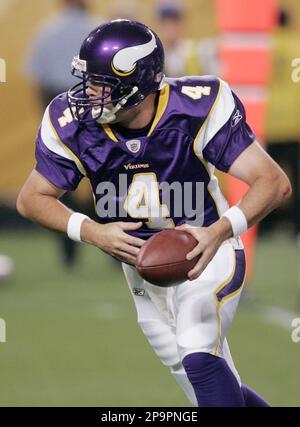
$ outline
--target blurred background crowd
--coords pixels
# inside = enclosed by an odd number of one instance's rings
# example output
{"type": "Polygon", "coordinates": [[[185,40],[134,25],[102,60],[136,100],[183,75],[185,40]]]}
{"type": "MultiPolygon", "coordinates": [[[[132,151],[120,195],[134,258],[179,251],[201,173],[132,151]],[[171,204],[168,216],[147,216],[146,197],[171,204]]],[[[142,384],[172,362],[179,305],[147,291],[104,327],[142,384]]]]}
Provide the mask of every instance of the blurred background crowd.
{"type": "MultiPolygon", "coordinates": [[[[126,18],[140,20],[155,30],[163,41],[166,55],[166,75],[170,77],[205,74],[215,74],[227,80],[245,103],[249,121],[261,142],[271,155],[287,172],[293,184],[294,193],[290,203],[273,213],[245,237],[248,260],[247,278],[250,298],[254,305],[253,311],[242,314],[241,326],[232,332],[237,350],[245,338],[243,334],[244,326],[267,331],[270,322],[279,328],[266,350],[261,342],[263,352],[271,352],[288,328],[293,313],[300,313],[299,296],[297,242],[300,231],[299,207],[300,203],[299,182],[300,172],[300,83],[292,79],[292,61],[300,56],[300,8],[297,0],[242,0],[177,0],[113,0],[106,2],[95,0],[0,0],[0,142],[0,317],[8,318],[15,329],[15,338],[21,340],[26,352],[29,348],[23,338],[31,336],[28,330],[21,333],[24,316],[35,331],[48,308],[50,321],[54,304],[57,311],[56,301],[60,301],[62,318],[66,325],[64,303],[71,298],[80,316],[84,316],[85,298],[101,299],[104,294],[108,298],[104,305],[98,307],[96,317],[104,323],[122,319],[123,306],[123,300],[118,302],[110,284],[121,281],[119,269],[102,255],[90,252],[62,236],[42,230],[18,216],[15,210],[16,197],[25,179],[34,165],[34,142],[44,109],[54,96],[69,89],[75,83],[70,73],[72,57],[77,54],[82,41],[94,27],[109,19],[126,18]],[[257,313],[262,306],[280,310],[257,321],[257,313]],[[247,20],[236,7],[241,2],[249,12],[247,20]],[[69,275],[70,268],[76,272],[76,280],[69,275]],[[100,276],[106,286],[96,284],[100,276]],[[44,296],[38,300],[42,287],[44,296]],[[250,66],[244,65],[247,60],[252,61],[250,66]]],[[[44,352],[34,340],[27,364],[18,353],[17,345],[0,349],[7,371],[8,394],[0,393],[0,404],[57,404],[54,385],[62,390],[61,396],[65,396],[65,390],[72,389],[71,398],[62,397],[62,403],[98,404],[93,389],[83,398],[66,373],[68,364],[58,351],[46,356],[47,368],[40,366],[36,355],[29,361],[34,350],[40,355],[44,352]],[[32,386],[28,398],[24,398],[17,378],[10,375],[16,364],[32,386]],[[56,379],[51,390],[48,380],[52,373],[56,379]],[[55,374],[52,364],[61,367],[62,374],[55,374]],[[58,378],[66,378],[63,386],[58,378]]],[[[63,201],[74,209],[94,215],[89,186],[84,181],[75,193],[65,195],[63,201]]],[[[113,404],[148,403],[149,398],[140,401],[133,390],[124,389],[118,398],[110,394],[108,384],[111,378],[107,375],[106,396],[100,403],[113,404]]],[[[278,366],[274,365],[269,373],[269,381],[262,382],[258,373],[252,383],[271,393],[275,403],[280,402],[282,390],[273,386],[273,378],[278,366]]],[[[220,175],[223,190],[233,204],[246,189],[238,183],[220,175]]],[[[297,402],[293,388],[293,371],[286,373],[286,388],[292,395],[285,398],[285,405],[297,402]]],[[[162,401],[166,405],[176,401],[183,406],[179,392],[162,401]]],[[[70,354],[78,354],[77,363],[82,363],[82,352],[75,346],[69,348],[70,354]]],[[[296,360],[296,347],[291,347],[285,360],[296,360]]],[[[143,344],[139,344],[143,357],[151,358],[143,344]]],[[[257,343],[257,336],[248,339],[253,348],[257,343]]],[[[132,345],[142,340],[139,336],[132,336],[132,345]]],[[[251,362],[250,343],[245,358],[251,362]]],[[[60,332],[58,327],[49,333],[56,337],[60,332]]],[[[70,338],[70,329],[63,331],[70,338]]],[[[94,332],[97,327],[89,325],[94,332]]],[[[79,376],[78,384],[84,380],[79,376]]]]}

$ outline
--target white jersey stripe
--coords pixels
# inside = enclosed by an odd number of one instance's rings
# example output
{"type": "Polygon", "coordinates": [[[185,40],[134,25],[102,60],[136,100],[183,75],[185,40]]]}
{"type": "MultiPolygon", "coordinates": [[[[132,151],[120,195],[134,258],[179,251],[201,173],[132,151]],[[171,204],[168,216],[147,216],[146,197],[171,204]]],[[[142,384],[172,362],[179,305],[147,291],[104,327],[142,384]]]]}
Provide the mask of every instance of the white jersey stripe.
{"type": "Polygon", "coordinates": [[[53,128],[50,118],[49,113],[49,105],[46,110],[42,121],[41,128],[41,137],[42,141],[47,148],[54,153],[58,155],[75,163],[77,167],[82,175],[86,175],[83,167],[80,162],[74,154],[65,146],[63,144],[59,139],[53,128]]]}
{"type": "Polygon", "coordinates": [[[205,123],[203,128],[202,128],[197,141],[196,140],[197,153],[202,156],[202,152],[207,145],[217,133],[227,122],[231,116],[234,110],[235,106],[235,102],[230,88],[228,84],[224,81],[220,79],[220,84],[219,95],[215,103],[212,108],[211,113],[208,119],[205,123]]]}
{"type": "Polygon", "coordinates": [[[219,186],[218,178],[214,175],[215,168],[212,164],[208,163],[207,162],[207,166],[209,170],[210,174],[210,180],[208,185],[208,189],[215,202],[218,212],[219,216],[223,216],[222,215],[229,207],[228,203],[221,191],[220,187],[219,186]]]}
{"type": "Polygon", "coordinates": [[[219,217],[227,210],[229,206],[227,201],[220,190],[217,177],[214,175],[215,167],[203,158],[203,150],[221,128],[226,124],[233,112],[235,107],[234,99],[229,85],[224,81],[220,79],[220,85],[218,94],[209,114],[207,119],[202,126],[194,142],[194,150],[196,155],[206,169],[210,179],[207,188],[215,204],[219,217]]]}

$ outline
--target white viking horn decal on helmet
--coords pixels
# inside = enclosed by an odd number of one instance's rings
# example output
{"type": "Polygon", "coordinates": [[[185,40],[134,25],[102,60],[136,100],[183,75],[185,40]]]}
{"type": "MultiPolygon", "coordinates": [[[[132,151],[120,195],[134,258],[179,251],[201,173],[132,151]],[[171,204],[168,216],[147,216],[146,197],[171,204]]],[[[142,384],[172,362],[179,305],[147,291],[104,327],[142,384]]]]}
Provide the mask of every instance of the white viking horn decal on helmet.
{"type": "Polygon", "coordinates": [[[129,75],[135,71],[136,63],[139,60],[147,56],[152,53],[157,46],[156,39],[153,33],[150,31],[152,37],[150,41],[144,44],[130,47],[122,49],[116,53],[112,61],[112,67],[114,72],[118,75],[124,76],[129,75]]]}

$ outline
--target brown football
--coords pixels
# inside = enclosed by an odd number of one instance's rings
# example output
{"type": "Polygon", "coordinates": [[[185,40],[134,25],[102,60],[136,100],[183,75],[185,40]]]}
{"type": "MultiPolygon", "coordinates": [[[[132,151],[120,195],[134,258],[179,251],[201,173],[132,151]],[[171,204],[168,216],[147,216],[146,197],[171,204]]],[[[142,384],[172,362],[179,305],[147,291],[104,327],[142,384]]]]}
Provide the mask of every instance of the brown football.
{"type": "Polygon", "coordinates": [[[153,284],[164,287],[174,286],[188,279],[187,273],[191,270],[198,261],[199,257],[189,261],[186,259],[186,255],[198,244],[197,240],[190,234],[185,231],[177,230],[163,230],[150,238],[142,247],[137,257],[136,266],[139,273],[144,279],[153,284]]]}

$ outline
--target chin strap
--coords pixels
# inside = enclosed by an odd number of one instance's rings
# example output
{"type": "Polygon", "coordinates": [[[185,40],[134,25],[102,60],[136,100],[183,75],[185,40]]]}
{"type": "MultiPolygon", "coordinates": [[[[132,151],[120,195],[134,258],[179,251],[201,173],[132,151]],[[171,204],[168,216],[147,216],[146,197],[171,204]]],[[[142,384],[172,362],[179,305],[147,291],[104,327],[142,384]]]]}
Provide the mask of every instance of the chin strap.
{"type": "Polygon", "coordinates": [[[93,118],[95,118],[98,123],[102,124],[106,124],[111,122],[115,120],[116,118],[116,113],[121,109],[122,109],[129,99],[130,98],[138,91],[138,87],[134,86],[131,92],[127,95],[118,103],[111,109],[104,107],[101,115],[98,119],[96,114],[99,114],[99,108],[94,108],[92,111],[93,118]]]}
{"type": "Polygon", "coordinates": [[[167,82],[166,80],[166,76],[164,74],[163,76],[159,85],[159,86],[158,90],[162,90],[165,86],[167,82]]]}

